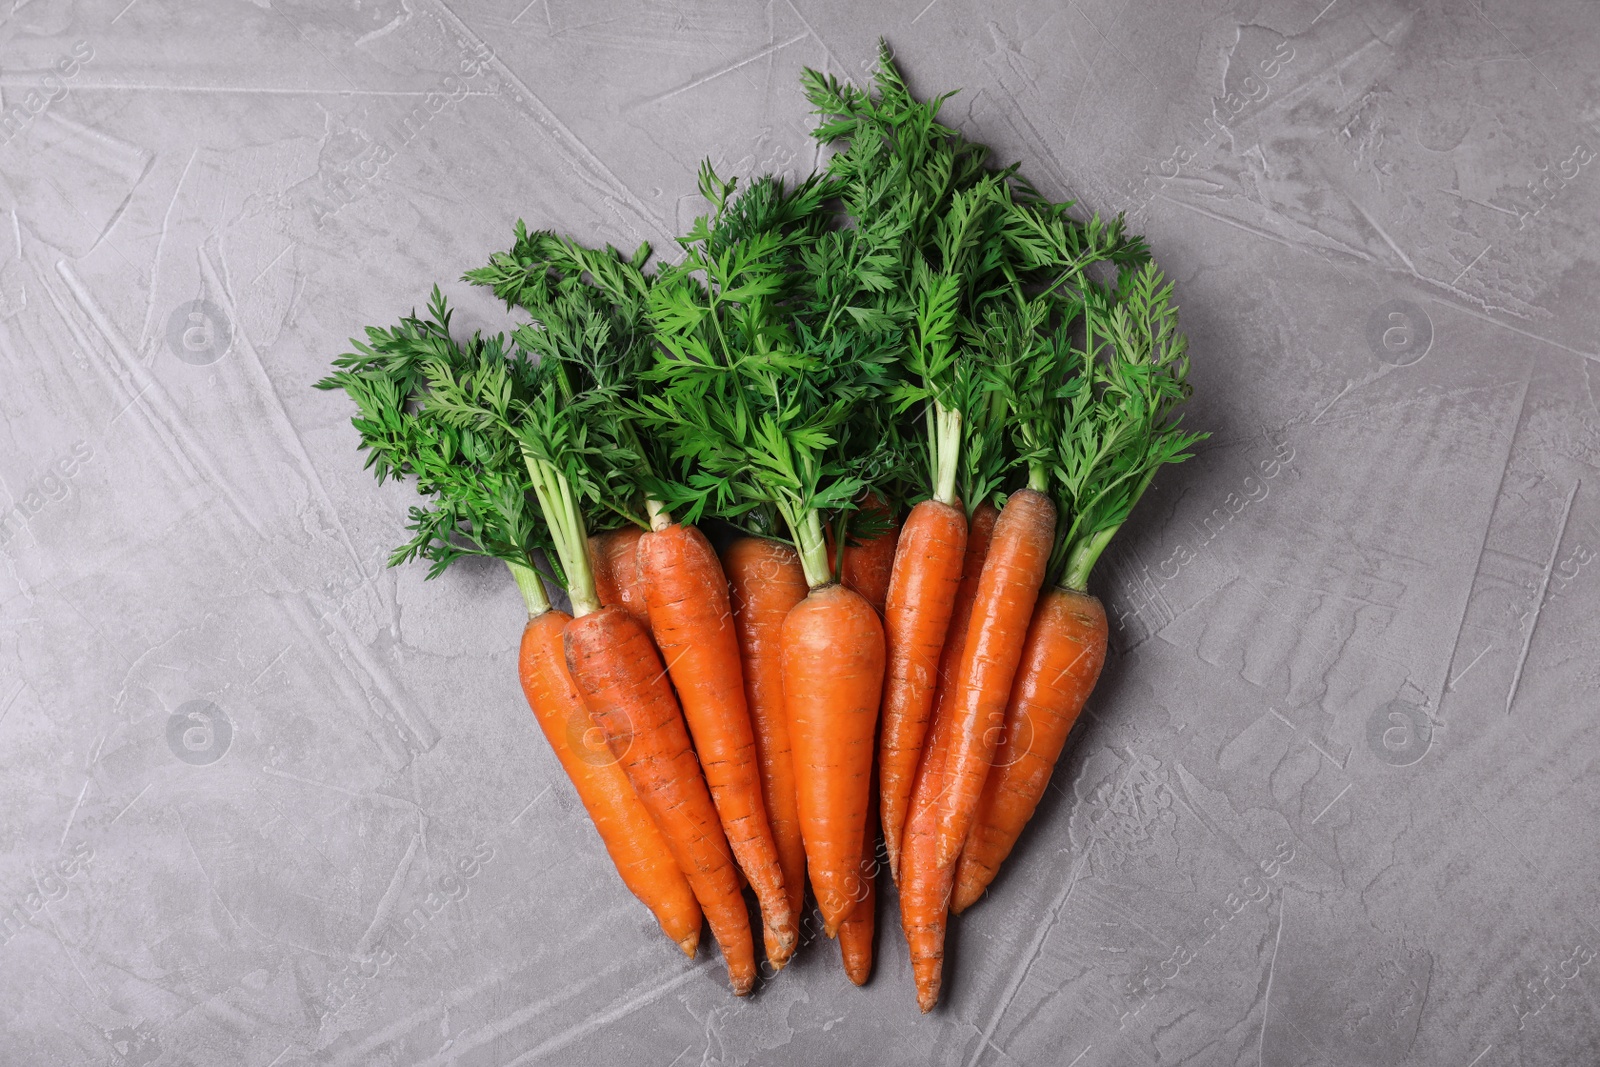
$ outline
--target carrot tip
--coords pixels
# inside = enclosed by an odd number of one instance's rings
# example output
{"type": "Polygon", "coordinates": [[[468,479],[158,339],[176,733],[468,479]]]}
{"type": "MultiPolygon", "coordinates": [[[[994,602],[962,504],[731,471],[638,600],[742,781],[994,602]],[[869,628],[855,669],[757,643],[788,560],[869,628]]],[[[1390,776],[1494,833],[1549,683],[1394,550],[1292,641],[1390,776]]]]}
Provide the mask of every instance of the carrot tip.
{"type": "Polygon", "coordinates": [[[958,888],[953,896],[951,908],[952,912],[958,915],[980,900],[984,892],[982,888],[975,890],[958,888]]]}
{"type": "Polygon", "coordinates": [[[830,939],[836,939],[840,923],[835,922],[830,924],[825,922],[824,927],[824,933],[830,939]]]}
{"type": "Polygon", "coordinates": [[[918,1005],[921,1013],[926,1014],[930,1012],[937,1003],[938,995],[938,990],[934,989],[926,993],[918,992],[918,1005]]]}
{"type": "Polygon", "coordinates": [[[694,958],[697,950],[698,942],[701,932],[697,930],[676,943],[688,958],[694,958]]]}

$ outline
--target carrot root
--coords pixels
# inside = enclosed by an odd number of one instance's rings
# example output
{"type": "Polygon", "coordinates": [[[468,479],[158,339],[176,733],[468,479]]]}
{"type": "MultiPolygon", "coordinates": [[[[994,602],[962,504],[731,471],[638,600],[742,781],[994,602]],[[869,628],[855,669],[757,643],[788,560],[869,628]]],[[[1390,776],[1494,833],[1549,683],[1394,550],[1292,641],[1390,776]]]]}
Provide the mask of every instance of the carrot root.
{"type": "Polygon", "coordinates": [[[527,622],[519,648],[519,677],[535,718],[571,781],[626,886],[653,912],[666,935],[692,953],[701,931],[701,909],[667,842],[623,771],[595,731],[564,659],[563,633],[571,618],[565,612],[549,610],[527,622]]]}
{"type": "Polygon", "coordinates": [[[884,669],[884,635],[878,613],[858,594],[834,583],[815,589],[785,617],[782,632],[784,698],[796,768],[798,807],[810,878],[824,922],[825,933],[832,939],[858,900],[851,889],[861,859],[870,792],[876,723],[884,669]]]}
{"type": "Polygon", "coordinates": [[[954,873],[953,865],[940,866],[936,861],[938,805],[944,786],[949,731],[948,708],[937,708],[913,793],[903,840],[901,895],[902,928],[908,944],[918,1005],[923,1014],[931,1011],[939,998],[950,899],[954,873]]]}
{"type": "Polygon", "coordinates": [[[876,847],[878,836],[876,830],[877,817],[876,790],[869,791],[869,807],[859,870],[858,902],[839,929],[838,937],[843,965],[847,978],[858,987],[866,984],[872,971],[876,926],[878,861],[876,847]]]}
{"type": "Polygon", "coordinates": [[[648,625],[648,612],[644,596],[644,589],[637,561],[637,545],[644,532],[633,525],[594,535],[589,538],[591,568],[598,598],[602,606],[620,606],[648,625]]]}
{"type": "Polygon", "coordinates": [[[959,672],[961,682],[952,705],[945,788],[939,806],[936,857],[941,868],[956,862],[970,831],[982,789],[1004,729],[1006,704],[1054,542],[1055,508],[1049,497],[1030,488],[1013,492],[997,522],[979,582],[959,672]]]}
{"type": "Polygon", "coordinates": [[[801,915],[806,881],[806,857],[800,827],[793,755],[782,691],[781,633],[784,618],[809,592],[799,557],[791,546],[767,538],[743,537],[731,544],[721,558],[730,586],[730,601],[743,662],[743,677],[761,775],[762,792],[792,912],[801,915]]]}
{"type": "Polygon", "coordinates": [[[1007,707],[1004,737],[986,781],[972,829],[958,863],[952,909],[959,914],[981,897],[1006,859],[1042,797],[1072,729],[1099,676],[1107,651],[1108,627],[1104,606],[1091,594],[1056,588],[1041,597],[1030,626],[1007,707]]]}
{"type": "Polygon", "coordinates": [[[796,922],[764,800],[754,731],[747,703],[738,638],[729,597],[729,585],[719,560],[703,533],[692,525],[673,523],[645,534],[638,541],[638,564],[644,584],[651,631],[666,662],[726,837],[739,867],[759,900],[767,955],[775,967],[781,967],[794,952],[798,938],[796,922]]]}
{"type": "Polygon", "coordinates": [[[962,576],[962,563],[968,540],[968,522],[962,508],[930,500],[915,505],[902,527],[890,577],[885,610],[886,667],[879,748],[879,795],[884,836],[891,877],[899,881],[901,842],[911,795],[938,682],[938,669],[955,598],[962,576]]]}
{"type": "MultiPolygon", "coordinates": [[[[884,614],[900,532],[899,525],[891,525],[885,532],[860,544],[847,544],[844,548],[840,570],[840,583],[861,594],[880,614],[884,614]]],[[[893,515],[886,501],[877,493],[869,490],[862,501],[861,510],[874,514],[884,521],[892,523],[893,515]]]]}
{"type": "Polygon", "coordinates": [[[937,1002],[941,983],[946,927],[955,866],[936,864],[936,839],[939,802],[945,787],[944,774],[950,729],[950,706],[960,686],[959,670],[978,586],[999,513],[987,501],[976,509],[971,519],[961,578],[954,600],[945,646],[940,661],[940,682],[910,804],[903,843],[901,889],[902,927],[908,943],[919,1007],[926,1014],[937,1002]]]}
{"type": "Polygon", "coordinates": [[[564,636],[567,663],[586,707],[605,735],[609,747],[666,840],[677,865],[687,879],[722,950],[734,992],[742,996],[752,990],[756,976],[753,937],[733,858],[661,659],[646,629],[628,611],[612,605],[568,623],[564,636]]]}

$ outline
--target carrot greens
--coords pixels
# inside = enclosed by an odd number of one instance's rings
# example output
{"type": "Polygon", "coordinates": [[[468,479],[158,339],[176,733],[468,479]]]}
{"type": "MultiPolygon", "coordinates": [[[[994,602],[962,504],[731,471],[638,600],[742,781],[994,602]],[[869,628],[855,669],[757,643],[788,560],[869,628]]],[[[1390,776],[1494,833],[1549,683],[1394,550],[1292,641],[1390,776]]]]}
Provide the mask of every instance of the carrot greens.
{"type": "Polygon", "coordinates": [[[880,285],[873,246],[857,231],[827,229],[822,207],[827,186],[812,180],[788,189],[775,178],[760,178],[736,196],[734,182],[721,180],[708,166],[702,170],[701,191],[714,207],[684,237],[685,259],[661,272],[652,291],[651,312],[663,350],[645,378],[658,388],[642,389],[638,402],[642,417],[693,470],[685,485],[688,518],[707,510],[733,518],[766,503],[784,519],[812,587],[827,583],[832,575],[823,533],[824,512],[853,508],[877,460],[876,449],[847,453],[840,446],[860,405],[874,403],[886,388],[890,332],[865,299],[880,285]]]}
{"type": "Polygon", "coordinates": [[[552,547],[548,531],[526,497],[526,476],[519,453],[504,437],[445,419],[425,402],[431,366],[491,363],[505,360],[505,339],[476,336],[462,343],[450,336],[450,311],[436,286],[425,317],[408,315],[392,328],[368,327],[365,342],[353,341],[355,351],[336,358],[334,373],[315,384],[320,389],[343,389],[357,405],[353,422],[377,481],[412,479],[427,504],[409,508],[411,538],[394,550],[388,561],[392,567],[420,557],[432,562],[426,577],[435,578],[452,563],[468,555],[500,559],[509,567],[532,615],[547,610],[550,604],[536,572],[539,550],[552,547]]]}
{"type": "Polygon", "coordinates": [[[1077,365],[1063,393],[1061,428],[1053,468],[1071,517],[1060,549],[1064,561],[1063,586],[1084,590],[1091,569],[1162,466],[1189,459],[1191,447],[1209,435],[1183,430],[1176,410],[1192,391],[1186,380],[1189,367],[1186,338],[1177,330],[1177,308],[1171,303],[1172,285],[1152,263],[1122,272],[1115,289],[1093,285],[1085,291],[1084,344],[1075,352],[1077,365]]]}

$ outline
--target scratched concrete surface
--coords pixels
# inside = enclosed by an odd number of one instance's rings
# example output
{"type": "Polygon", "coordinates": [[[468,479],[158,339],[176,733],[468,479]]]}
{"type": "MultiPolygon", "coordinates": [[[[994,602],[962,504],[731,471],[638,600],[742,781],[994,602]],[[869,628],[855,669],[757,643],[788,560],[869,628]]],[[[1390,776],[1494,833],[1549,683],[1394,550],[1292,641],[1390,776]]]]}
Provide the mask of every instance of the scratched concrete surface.
{"type": "Polygon", "coordinates": [[[1600,653],[1600,240],[1600,14],[1585,0],[1078,2],[647,2],[7,0],[0,14],[0,411],[0,1065],[836,1064],[1579,1065],[1600,1061],[1600,816],[1594,761],[1600,653]],[[715,953],[688,965],[620,886],[525,707],[513,674],[521,602],[500,568],[463,566],[438,582],[382,566],[404,520],[409,487],[378,489],[360,467],[344,397],[309,389],[361,324],[391,321],[445,280],[465,326],[503,323],[499,308],[448,280],[505,244],[516,216],[596,240],[666,243],[698,210],[692,174],[705,155],[734,173],[810,168],[801,66],[859,76],[884,33],[923,92],[963,87],[947,114],[1052,193],[1130,216],[1177,282],[1194,353],[1192,421],[1215,437],[1142,505],[1098,581],[1115,618],[1114,656],[1046,803],[990,897],[955,926],[944,1004],[919,1018],[890,891],[872,983],[852,989],[824,940],[746,1002],[730,997],[715,953]]]}

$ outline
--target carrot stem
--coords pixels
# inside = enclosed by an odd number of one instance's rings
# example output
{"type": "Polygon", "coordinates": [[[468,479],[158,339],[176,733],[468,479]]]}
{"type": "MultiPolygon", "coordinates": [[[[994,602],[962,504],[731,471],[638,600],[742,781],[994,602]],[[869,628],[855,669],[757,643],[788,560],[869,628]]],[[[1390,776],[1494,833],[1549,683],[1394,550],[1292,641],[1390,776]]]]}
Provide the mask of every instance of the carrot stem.
{"type": "Polygon", "coordinates": [[[1068,555],[1065,572],[1060,584],[1065,588],[1077,592],[1086,592],[1089,574],[1100,556],[1120,527],[1113,526],[1097,532],[1075,545],[1068,555]]]}
{"type": "Polygon", "coordinates": [[[645,503],[651,530],[658,532],[665,530],[673,524],[673,518],[663,502],[658,500],[647,498],[645,503]]]}
{"type": "Polygon", "coordinates": [[[530,619],[540,616],[551,609],[551,604],[536,571],[529,565],[508,561],[506,563],[526,603],[530,619]]]}
{"type": "Polygon", "coordinates": [[[808,585],[812,589],[820,588],[834,579],[819,511],[807,508],[802,514],[796,514],[792,509],[780,504],[793,538],[808,585]]]}
{"type": "Polygon", "coordinates": [[[524,459],[535,492],[546,520],[552,540],[567,580],[567,592],[573,608],[574,618],[597,612],[601,606],[596,590],[588,553],[588,543],[582,511],[574,491],[563,473],[550,462],[524,450],[524,459]]]}
{"type": "Polygon", "coordinates": [[[934,455],[933,485],[934,489],[933,498],[942,503],[952,506],[956,499],[956,482],[960,467],[959,461],[962,441],[962,419],[959,409],[949,408],[935,400],[930,417],[930,430],[934,455]]]}

